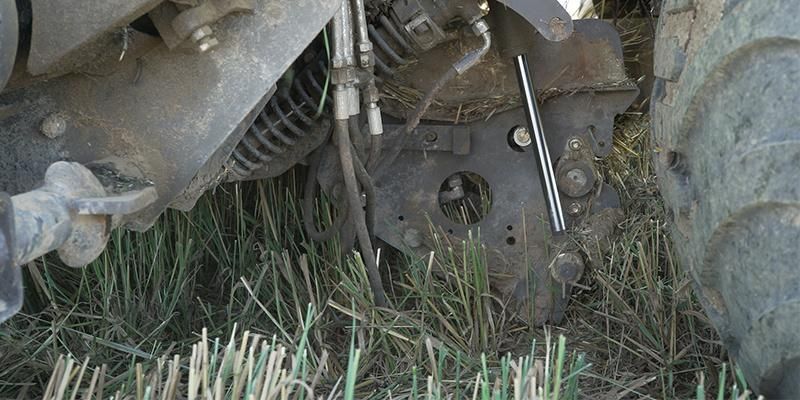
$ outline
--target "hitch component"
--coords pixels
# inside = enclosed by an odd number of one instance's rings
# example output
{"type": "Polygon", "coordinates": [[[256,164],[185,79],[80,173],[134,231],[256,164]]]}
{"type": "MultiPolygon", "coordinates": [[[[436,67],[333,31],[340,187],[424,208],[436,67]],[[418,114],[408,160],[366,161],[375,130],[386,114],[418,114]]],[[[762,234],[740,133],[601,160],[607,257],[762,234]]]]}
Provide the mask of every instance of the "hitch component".
{"type": "Polygon", "coordinates": [[[64,263],[73,267],[83,266],[94,260],[104,249],[112,229],[117,222],[113,216],[138,212],[153,203],[158,198],[155,189],[150,187],[116,196],[108,196],[100,182],[89,169],[78,163],[60,161],[53,164],[46,171],[43,187],[11,197],[6,194],[0,194],[0,323],[18,311],[22,297],[21,275],[19,267],[55,249],[64,263]]]}

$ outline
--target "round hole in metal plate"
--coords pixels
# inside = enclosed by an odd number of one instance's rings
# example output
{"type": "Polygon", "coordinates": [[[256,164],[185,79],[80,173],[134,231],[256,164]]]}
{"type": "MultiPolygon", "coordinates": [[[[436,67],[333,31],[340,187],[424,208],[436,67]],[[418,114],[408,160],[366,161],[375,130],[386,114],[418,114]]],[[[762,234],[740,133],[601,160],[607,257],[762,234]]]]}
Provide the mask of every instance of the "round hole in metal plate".
{"type": "Polygon", "coordinates": [[[438,197],[440,210],[448,219],[457,224],[464,225],[471,225],[481,222],[490,212],[492,205],[492,191],[486,179],[476,173],[468,171],[462,171],[451,175],[441,184],[438,197]]]}

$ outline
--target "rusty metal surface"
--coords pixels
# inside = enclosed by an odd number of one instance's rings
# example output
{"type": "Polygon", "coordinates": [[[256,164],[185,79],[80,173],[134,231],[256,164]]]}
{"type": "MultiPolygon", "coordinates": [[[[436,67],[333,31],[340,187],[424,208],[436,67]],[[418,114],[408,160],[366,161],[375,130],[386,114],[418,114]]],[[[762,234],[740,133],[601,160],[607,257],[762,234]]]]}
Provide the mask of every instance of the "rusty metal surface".
{"type": "Polygon", "coordinates": [[[31,0],[33,16],[31,44],[28,62],[28,70],[32,75],[53,74],[69,71],[74,67],[84,63],[112,47],[121,48],[115,43],[115,32],[157,5],[163,0],[60,0],[55,3],[51,0],[31,0]]]}
{"type": "MultiPolygon", "coordinates": [[[[251,111],[262,108],[276,81],[332,16],[337,0],[261,0],[252,14],[223,19],[214,27],[221,46],[202,55],[171,52],[163,44],[136,58],[125,58],[114,73],[100,76],[73,74],[0,96],[0,103],[13,112],[4,122],[3,142],[9,145],[0,151],[30,170],[17,172],[26,176],[42,176],[45,166],[57,159],[70,159],[84,163],[114,158],[130,163],[141,173],[140,179],[153,182],[160,198],[154,205],[126,220],[132,229],[146,229],[167,206],[190,209],[202,191],[216,184],[221,166],[255,116],[251,111]],[[55,140],[34,136],[38,146],[30,150],[29,138],[44,117],[55,112],[63,114],[67,121],[66,133],[55,140]],[[16,160],[24,152],[30,159],[16,160]]],[[[12,186],[16,176],[3,176],[1,187],[12,186]]],[[[17,186],[18,191],[31,189],[17,186]]]]}

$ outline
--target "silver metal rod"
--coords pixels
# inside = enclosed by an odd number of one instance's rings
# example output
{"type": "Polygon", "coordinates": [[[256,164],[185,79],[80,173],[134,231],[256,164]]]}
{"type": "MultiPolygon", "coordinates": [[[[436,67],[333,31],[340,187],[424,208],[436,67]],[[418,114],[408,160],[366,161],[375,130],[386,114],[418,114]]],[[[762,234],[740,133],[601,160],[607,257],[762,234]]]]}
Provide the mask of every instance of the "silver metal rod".
{"type": "Polygon", "coordinates": [[[332,42],[333,54],[332,58],[333,68],[341,68],[347,66],[355,66],[354,44],[353,39],[353,28],[352,11],[349,1],[342,1],[340,8],[334,16],[332,20],[332,42]]]}
{"type": "Polygon", "coordinates": [[[535,147],[541,183],[543,188],[547,205],[552,233],[562,233],[566,229],[563,211],[559,197],[553,165],[546,142],[530,72],[527,57],[524,53],[515,57],[515,64],[521,95],[527,118],[528,126],[531,130],[535,147]]]}
{"type": "Polygon", "coordinates": [[[367,20],[366,16],[365,5],[365,0],[353,0],[354,3],[351,8],[355,10],[355,19],[356,29],[358,37],[358,41],[359,45],[363,43],[368,43],[370,42],[368,34],[367,20]]]}

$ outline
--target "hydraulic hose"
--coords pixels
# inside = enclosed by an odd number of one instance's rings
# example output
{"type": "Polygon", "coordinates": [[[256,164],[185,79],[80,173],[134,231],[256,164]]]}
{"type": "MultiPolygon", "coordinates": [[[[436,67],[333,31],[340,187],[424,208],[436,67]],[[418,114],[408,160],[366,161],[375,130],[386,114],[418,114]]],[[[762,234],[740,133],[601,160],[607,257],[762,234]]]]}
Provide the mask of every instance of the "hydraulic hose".
{"type": "Polygon", "coordinates": [[[351,219],[353,221],[371,289],[373,293],[375,304],[380,307],[387,307],[386,297],[373,248],[369,230],[367,224],[366,217],[361,204],[361,198],[352,148],[349,132],[349,124],[347,119],[334,121],[334,127],[345,184],[351,219]]]}
{"type": "Polygon", "coordinates": [[[439,91],[457,76],[463,74],[479,62],[482,57],[486,54],[491,46],[491,34],[488,30],[488,27],[484,21],[480,20],[473,25],[484,30],[480,35],[483,39],[483,45],[479,48],[468,53],[458,61],[441,76],[425,94],[407,120],[405,125],[396,129],[391,135],[396,141],[375,171],[374,176],[376,180],[380,179],[394,162],[402,151],[406,146],[412,132],[416,129],[424,115],[432,104],[439,91]]]}
{"type": "Polygon", "coordinates": [[[314,222],[315,211],[314,213],[315,206],[314,202],[317,192],[317,176],[321,159],[321,155],[325,147],[324,143],[320,148],[313,153],[310,159],[308,173],[304,187],[304,197],[302,205],[303,222],[304,228],[309,237],[314,241],[323,242],[331,240],[336,233],[340,232],[343,225],[348,218],[349,210],[348,203],[344,202],[334,218],[332,224],[326,229],[320,232],[316,227],[314,222]]]}

